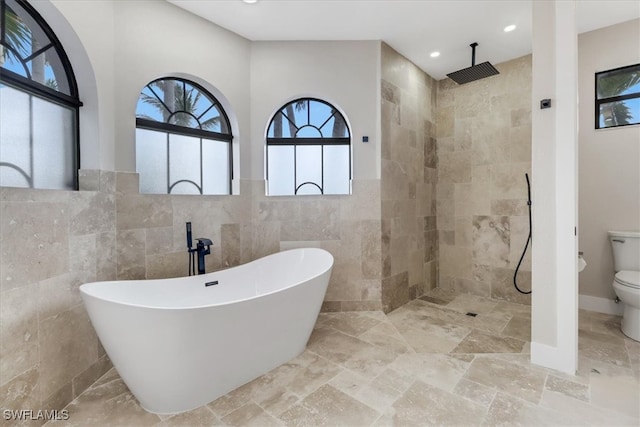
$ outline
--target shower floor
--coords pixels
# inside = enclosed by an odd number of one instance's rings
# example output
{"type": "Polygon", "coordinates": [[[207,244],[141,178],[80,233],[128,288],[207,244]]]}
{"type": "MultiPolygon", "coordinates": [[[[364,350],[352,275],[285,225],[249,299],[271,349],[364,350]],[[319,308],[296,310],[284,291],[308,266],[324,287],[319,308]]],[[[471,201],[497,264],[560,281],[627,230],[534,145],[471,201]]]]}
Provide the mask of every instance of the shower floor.
{"type": "Polygon", "coordinates": [[[579,371],[575,377],[529,364],[530,306],[467,295],[455,295],[438,289],[386,315],[381,312],[321,313],[306,351],[297,358],[207,405],[186,413],[170,416],[159,416],[144,412],[113,368],[68,406],[69,421],[48,423],[65,425],[190,426],[298,426],[483,425],[510,424],[541,425],[640,425],[640,344],[625,337],[619,331],[620,317],[579,311],[579,371]]]}

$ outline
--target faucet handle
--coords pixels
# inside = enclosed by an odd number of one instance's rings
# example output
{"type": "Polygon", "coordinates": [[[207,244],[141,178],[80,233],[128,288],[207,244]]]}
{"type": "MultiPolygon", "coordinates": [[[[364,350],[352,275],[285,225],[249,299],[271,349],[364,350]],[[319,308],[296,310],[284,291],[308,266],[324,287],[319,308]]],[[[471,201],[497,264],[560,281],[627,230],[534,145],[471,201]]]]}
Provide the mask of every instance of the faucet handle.
{"type": "Polygon", "coordinates": [[[199,243],[200,244],[207,246],[213,245],[213,243],[210,239],[206,238],[196,238],[196,239],[199,243]]]}

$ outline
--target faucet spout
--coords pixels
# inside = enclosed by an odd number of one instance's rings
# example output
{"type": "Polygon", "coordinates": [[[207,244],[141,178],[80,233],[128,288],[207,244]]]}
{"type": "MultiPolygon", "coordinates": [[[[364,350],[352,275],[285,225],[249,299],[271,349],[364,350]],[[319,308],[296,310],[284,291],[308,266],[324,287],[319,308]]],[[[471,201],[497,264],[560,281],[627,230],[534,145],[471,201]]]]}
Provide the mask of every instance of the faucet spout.
{"type": "Polygon", "coordinates": [[[206,238],[197,238],[197,244],[196,249],[198,256],[198,274],[205,274],[205,256],[211,253],[210,250],[210,246],[214,243],[210,239],[206,238]]]}

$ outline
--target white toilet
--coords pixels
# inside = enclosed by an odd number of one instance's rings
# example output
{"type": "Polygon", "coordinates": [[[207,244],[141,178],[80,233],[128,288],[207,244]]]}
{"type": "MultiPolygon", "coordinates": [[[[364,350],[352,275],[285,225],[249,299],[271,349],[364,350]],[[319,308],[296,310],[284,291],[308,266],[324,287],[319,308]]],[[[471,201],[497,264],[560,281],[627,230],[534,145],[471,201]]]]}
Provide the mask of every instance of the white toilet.
{"type": "Polygon", "coordinates": [[[621,329],[625,335],[637,341],[640,341],[640,232],[610,231],[608,233],[612,247],[614,262],[614,268],[616,272],[613,283],[613,287],[617,296],[624,304],[624,309],[621,329]]]}

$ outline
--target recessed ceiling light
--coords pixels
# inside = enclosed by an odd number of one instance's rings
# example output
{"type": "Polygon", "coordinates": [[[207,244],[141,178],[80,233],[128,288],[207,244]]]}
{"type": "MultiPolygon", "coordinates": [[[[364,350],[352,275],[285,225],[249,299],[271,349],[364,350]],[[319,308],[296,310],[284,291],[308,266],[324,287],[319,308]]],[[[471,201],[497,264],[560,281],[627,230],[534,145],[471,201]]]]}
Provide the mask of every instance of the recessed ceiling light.
{"type": "Polygon", "coordinates": [[[429,55],[433,58],[437,58],[436,57],[440,56],[440,52],[436,51],[433,52],[429,55]]]}
{"type": "Polygon", "coordinates": [[[504,32],[510,32],[516,29],[516,25],[512,25],[514,24],[510,25],[509,25],[504,28],[504,32]]]}
{"type": "Polygon", "coordinates": [[[251,4],[257,3],[256,2],[259,0],[242,0],[246,3],[251,4]]]}

